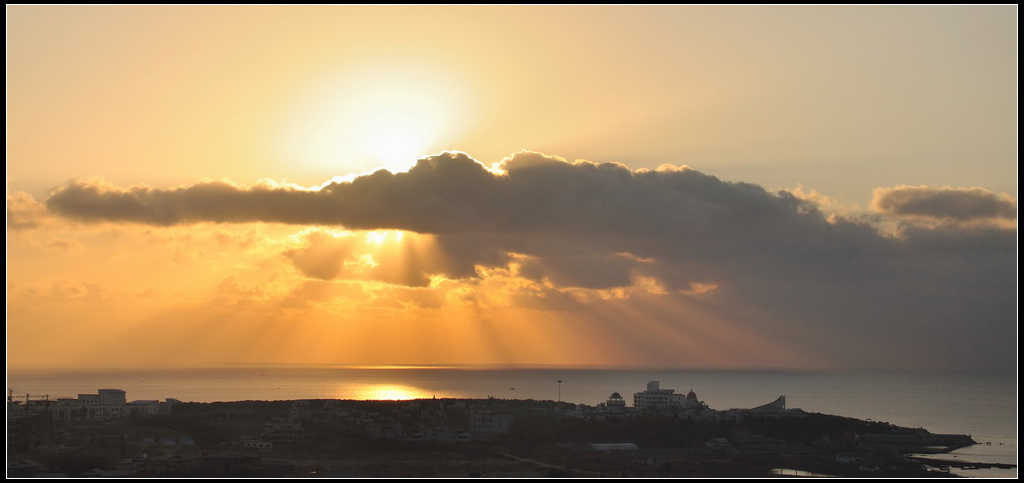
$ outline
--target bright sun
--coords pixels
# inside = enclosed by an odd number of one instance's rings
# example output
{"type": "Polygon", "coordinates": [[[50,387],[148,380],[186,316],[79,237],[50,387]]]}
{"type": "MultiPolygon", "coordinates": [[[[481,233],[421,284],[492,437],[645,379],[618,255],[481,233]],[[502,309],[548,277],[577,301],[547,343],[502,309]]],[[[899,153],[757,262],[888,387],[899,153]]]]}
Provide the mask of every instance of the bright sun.
{"type": "Polygon", "coordinates": [[[367,106],[368,113],[362,119],[357,129],[358,134],[358,146],[361,152],[370,158],[381,162],[383,167],[392,168],[400,168],[422,155],[438,136],[437,129],[442,126],[437,113],[419,99],[399,99],[391,105],[382,104],[375,106],[367,106]]]}
{"type": "Polygon", "coordinates": [[[371,68],[326,77],[307,93],[301,108],[291,119],[285,149],[289,159],[301,158],[303,164],[334,170],[333,175],[342,175],[384,168],[394,171],[404,171],[420,157],[442,149],[437,144],[450,141],[457,132],[455,120],[461,117],[461,97],[454,81],[422,68],[397,68],[392,66],[371,68]]]}

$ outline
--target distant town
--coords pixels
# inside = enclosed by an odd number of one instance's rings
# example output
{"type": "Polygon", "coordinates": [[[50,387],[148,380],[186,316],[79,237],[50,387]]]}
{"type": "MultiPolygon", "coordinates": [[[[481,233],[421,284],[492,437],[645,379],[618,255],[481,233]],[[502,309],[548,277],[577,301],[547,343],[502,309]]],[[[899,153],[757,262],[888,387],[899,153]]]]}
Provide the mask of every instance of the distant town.
{"type": "Polygon", "coordinates": [[[517,477],[596,476],[619,477],[714,476],[752,477],[785,474],[886,477],[948,475],[948,465],[906,457],[907,453],[940,453],[976,443],[967,435],[934,435],[923,429],[901,428],[885,423],[812,413],[787,408],[785,396],[751,409],[711,410],[692,389],[685,395],[651,380],[644,391],[634,393],[631,407],[618,392],[595,406],[565,402],[504,399],[423,399],[399,401],[314,400],[195,403],[174,399],[129,401],[125,390],[105,389],[71,398],[8,394],[7,413],[8,477],[248,477],[271,476],[306,477],[517,477]]]}

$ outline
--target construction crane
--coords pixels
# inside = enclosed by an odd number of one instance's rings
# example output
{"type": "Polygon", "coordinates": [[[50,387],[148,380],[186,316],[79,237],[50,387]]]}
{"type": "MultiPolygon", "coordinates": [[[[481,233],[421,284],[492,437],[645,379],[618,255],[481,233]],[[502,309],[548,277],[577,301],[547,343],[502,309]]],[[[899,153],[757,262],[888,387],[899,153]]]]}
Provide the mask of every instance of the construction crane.
{"type": "MultiPolygon", "coordinates": [[[[36,398],[35,401],[49,401],[49,395],[34,395],[27,393],[24,396],[25,404],[27,406],[31,398],[36,398]]],[[[14,402],[14,396],[13,389],[8,389],[8,402],[14,402]]],[[[19,399],[21,398],[21,395],[18,395],[19,399]]]]}

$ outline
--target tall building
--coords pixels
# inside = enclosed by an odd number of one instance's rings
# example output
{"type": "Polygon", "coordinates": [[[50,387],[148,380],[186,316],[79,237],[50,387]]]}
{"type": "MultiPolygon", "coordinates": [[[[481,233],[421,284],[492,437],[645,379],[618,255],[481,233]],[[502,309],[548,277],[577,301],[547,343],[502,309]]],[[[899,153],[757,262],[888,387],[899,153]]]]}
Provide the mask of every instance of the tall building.
{"type": "Polygon", "coordinates": [[[674,389],[660,389],[660,381],[651,381],[647,383],[647,389],[642,392],[638,392],[634,394],[634,405],[635,409],[680,407],[681,408],[686,406],[686,400],[683,394],[676,394],[674,389]]]}

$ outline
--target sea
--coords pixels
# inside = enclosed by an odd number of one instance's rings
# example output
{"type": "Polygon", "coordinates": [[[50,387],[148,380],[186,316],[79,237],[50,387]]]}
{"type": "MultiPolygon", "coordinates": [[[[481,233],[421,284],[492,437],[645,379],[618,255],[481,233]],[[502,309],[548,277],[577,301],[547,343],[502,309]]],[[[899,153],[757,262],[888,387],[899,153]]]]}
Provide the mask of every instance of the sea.
{"type": "MultiPolygon", "coordinates": [[[[319,399],[390,400],[433,398],[481,398],[551,400],[596,406],[617,392],[631,405],[633,393],[644,391],[650,381],[658,381],[660,388],[685,393],[692,391],[713,410],[757,407],[785,396],[787,408],[891,423],[902,427],[923,428],[933,433],[970,434],[979,444],[953,451],[940,457],[982,463],[1017,464],[1017,374],[924,374],[889,372],[824,372],[651,369],[586,369],[524,368],[506,369],[451,367],[341,367],[276,366],[173,369],[7,370],[8,398],[53,399],[96,393],[98,389],[123,389],[129,401],[176,399],[186,402],[319,399]]],[[[949,469],[958,476],[981,478],[1017,478],[1017,469],[949,469]]]]}

